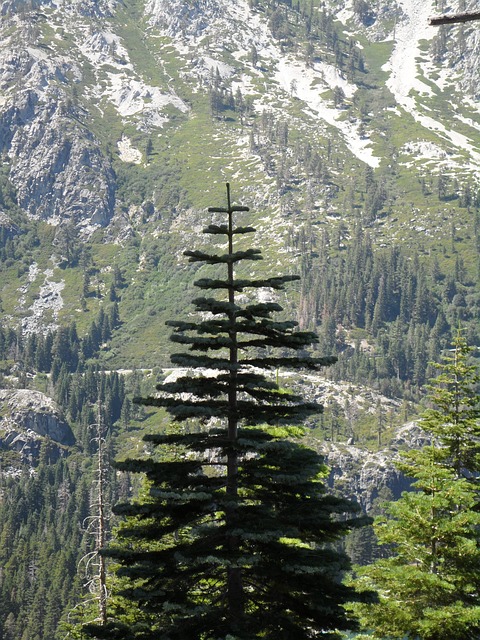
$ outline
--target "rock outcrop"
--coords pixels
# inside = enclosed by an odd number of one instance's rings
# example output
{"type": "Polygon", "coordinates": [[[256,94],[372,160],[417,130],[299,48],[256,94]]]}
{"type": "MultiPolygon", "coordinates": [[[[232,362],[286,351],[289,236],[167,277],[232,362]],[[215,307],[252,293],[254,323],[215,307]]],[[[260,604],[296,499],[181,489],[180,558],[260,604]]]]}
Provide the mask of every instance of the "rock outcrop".
{"type": "Polygon", "coordinates": [[[426,434],[418,426],[416,422],[410,422],[400,428],[387,449],[377,452],[371,452],[349,444],[326,443],[323,451],[326,463],[330,470],[328,485],[332,488],[342,493],[342,495],[359,503],[365,512],[371,512],[376,499],[387,491],[393,500],[398,499],[403,491],[409,490],[411,482],[394,466],[400,451],[424,446],[430,442],[426,434]]]}
{"type": "Polygon", "coordinates": [[[359,448],[353,445],[329,443],[325,452],[325,461],[330,470],[328,481],[328,486],[339,492],[345,497],[358,503],[366,513],[371,512],[375,501],[381,494],[383,489],[388,489],[396,500],[402,492],[409,488],[410,482],[394,467],[395,454],[390,451],[385,451],[373,453],[359,448]]]}
{"type": "Polygon", "coordinates": [[[106,225],[113,215],[115,202],[114,191],[115,179],[113,171],[94,138],[76,119],[63,103],[55,100],[41,101],[34,92],[28,91],[13,100],[0,116],[0,153],[11,159],[10,180],[16,189],[18,204],[31,215],[54,223],[70,220],[80,227],[106,225]]]}
{"type": "Polygon", "coordinates": [[[9,389],[0,391],[0,448],[13,450],[19,453],[23,463],[34,463],[39,452],[42,441],[47,437],[53,445],[58,456],[62,455],[66,447],[75,444],[75,438],[70,426],[66,423],[54,401],[43,393],[36,391],[24,389],[9,389]]]}
{"type": "Polygon", "coordinates": [[[54,224],[71,221],[80,229],[107,225],[114,213],[115,201],[115,175],[108,159],[95,136],[84,122],[86,113],[72,99],[76,86],[82,79],[82,69],[74,60],[55,53],[52,47],[38,45],[38,23],[43,19],[40,15],[27,13],[20,16],[9,15],[2,30],[6,33],[9,20],[17,26],[16,38],[4,37],[0,49],[0,155],[5,165],[9,165],[9,179],[16,192],[17,204],[33,217],[47,220],[54,224]]]}

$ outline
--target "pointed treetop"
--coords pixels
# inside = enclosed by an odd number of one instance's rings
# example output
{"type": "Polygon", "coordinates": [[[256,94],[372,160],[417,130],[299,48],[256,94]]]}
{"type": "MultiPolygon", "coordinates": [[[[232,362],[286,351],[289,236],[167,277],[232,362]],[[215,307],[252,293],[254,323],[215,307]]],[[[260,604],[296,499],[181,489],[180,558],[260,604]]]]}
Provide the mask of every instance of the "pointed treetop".
{"type": "Polygon", "coordinates": [[[231,206],[230,189],[230,184],[226,182],[227,196],[227,208],[216,207],[212,207],[208,208],[208,212],[228,213],[229,214],[236,211],[243,212],[249,211],[249,208],[245,206],[231,206]]]}

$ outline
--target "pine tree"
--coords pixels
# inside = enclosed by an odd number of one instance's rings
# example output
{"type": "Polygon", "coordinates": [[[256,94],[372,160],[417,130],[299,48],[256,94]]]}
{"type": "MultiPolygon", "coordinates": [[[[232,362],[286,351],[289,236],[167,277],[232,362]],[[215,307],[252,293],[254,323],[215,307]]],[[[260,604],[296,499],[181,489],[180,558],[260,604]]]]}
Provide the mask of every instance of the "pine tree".
{"type": "Polygon", "coordinates": [[[108,553],[119,563],[118,578],[129,581],[122,591],[125,605],[117,620],[103,627],[86,627],[94,637],[141,639],[247,639],[260,637],[277,640],[338,637],[337,630],[355,626],[346,616],[342,604],[357,597],[355,591],[342,583],[342,573],[349,568],[349,558],[330,544],[342,538],[349,530],[364,523],[350,502],[327,494],[324,483],[326,471],[320,455],[289,437],[302,432],[293,426],[323,408],[279,387],[267,372],[283,367],[291,370],[306,369],[315,371],[336,361],[334,357],[311,357],[304,349],[319,340],[315,334],[298,330],[295,322],[273,320],[272,314],[283,310],[276,302],[240,302],[238,294],[267,287],[279,292],[298,277],[242,278],[234,272],[243,262],[261,260],[259,249],[234,250],[234,239],[254,231],[252,227],[234,227],[233,212],[249,211],[246,207],[232,206],[227,184],[228,207],[209,211],[228,215],[228,225],[209,225],[204,232],[227,240],[228,250],[223,254],[185,251],[191,261],[226,269],[226,277],[198,279],[195,284],[201,289],[224,292],[216,297],[199,297],[193,301],[202,318],[196,322],[172,321],[172,341],[188,346],[190,351],[172,355],[172,363],[187,370],[174,381],[157,385],[159,396],[136,400],[146,405],[166,408],[175,422],[185,425],[171,433],[148,435],[145,439],[156,447],[156,455],[148,459],[131,459],[118,464],[119,469],[147,474],[149,497],[115,507],[127,519],[108,553]]]}
{"type": "Polygon", "coordinates": [[[458,331],[449,354],[443,358],[443,362],[440,366],[440,373],[429,387],[432,406],[424,413],[423,427],[441,442],[448,454],[448,462],[458,477],[465,476],[471,477],[480,471],[480,460],[478,446],[478,439],[480,435],[480,396],[475,392],[480,379],[477,365],[468,361],[472,349],[468,345],[461,331],[458,331]]]}
{"type": "Polygon", "coordinates": [[[467,362],[469,348],[460,332],[455,339],[452,351],[440,366],[441,372],[430,387],[430,398],[434,406],[426,412],[420,424],[431,437],[431,445],[406,453],[398,465],[401,471],[413,479],[413,491],[404,493],[401,499],[389,505],[390,518],[377,520],[375,530],[380,544],[393,546],[393,555],[361,570],[357,585],[379,590],[379,603],[367,605],[356,603],[351,606],[374,638],[390,638],[424,640],[466,640],[480,637],[480,606],[478,600],[480,584],[480,561],[479,530],[480,524],[478,474],[479,469],[478,446],[480,431],[480,397],[476,391],[478,379],[477,368],[467,362]]]}

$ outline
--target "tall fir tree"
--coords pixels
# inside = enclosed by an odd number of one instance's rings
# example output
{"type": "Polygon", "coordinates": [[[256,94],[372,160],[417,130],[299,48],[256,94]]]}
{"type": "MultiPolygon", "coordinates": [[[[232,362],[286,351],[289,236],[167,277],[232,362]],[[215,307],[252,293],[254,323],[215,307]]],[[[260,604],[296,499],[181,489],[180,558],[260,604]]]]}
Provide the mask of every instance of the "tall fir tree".
{"type": "Polygon", "coordinates": [[[227,224],[208,226],[204,232],[228,241],[226,254],[185,251],[190,261],[218,267],[224,277],[199,279],[195,283],[201,290],[221,292],[215,297],[200,297],[192,301],[201,317],[197,322],[171,321],[173,341],[189,347],[188,351],[172,355],[172,363],[186,369],[175,381],[158,384],[159,395],[136,400],[148,406],[165,407],[175,422],[186,425],[167,435],[152,434],[144,438],[155,446],[156,455],[146,459],[132,459],[118,464],[120,469],[147,474],[149,492],[147,498],[117,506],[116,511],[127,518],[108,554],[119,563],[118,578],[124,581],[123,604],[117,604],[117,617],[106,626],[86,628],[97,638],[188,640],[250,639],[301,640],[309,638],[338,638],[338,630],[354,626],[342,606],[358,596],[353,589],[342,584],[342,575],[349,567],[349,559],[333,545],[354,527],[364,524],[354,504],[325,492],[326,470],[321,456],[294,439],[304,418],[323,409],[317,403],[305,402],[301,396],[282,389],[268,372],[281,368],[316,371],[335,362],[335,357],[311,357],[304,349],[317,342],[316,334],[298,330],[296,322],[274,320],[272,315],[283,310],[277,302],[241,302],[238,294],[268,288],[279,291],[298,277],[242,278],[235,273],[235,266],[262,259],[259,249],[235,249],[234,238],[254,232],[253,228],[233,225],[233,212],[249,211],[245,206],[232,206],[227,184],[227,208],[213,208],[208,211],[227,215],[227,224]]]}
{"type": "Polygon", "coordinates": [[[404,493],[401,499],[388,505],[390,517],[377,520],[375,528],[379,543],[392,547],[393,555],[361,570],[355,585],[379,591],[379,602],[372,604],[354,603],[352,607],[369,633],[369,637],[424,640],[468,640],[480,637],[480,605],[478,599],[480,587],[480,554],[479,537],[480,523],[478,474],[479,470],[480,400],[477,389],[479,379],[477,367],[468,362],[469,347],[460,331],[455,339],[452,350],[440,366],[440,374],[430,386],[430,399],[433,406],[426,411],[420,424],[431,437],[431,445],[404,454],[398,467],[413,480],[413,491],[404,493]]]}

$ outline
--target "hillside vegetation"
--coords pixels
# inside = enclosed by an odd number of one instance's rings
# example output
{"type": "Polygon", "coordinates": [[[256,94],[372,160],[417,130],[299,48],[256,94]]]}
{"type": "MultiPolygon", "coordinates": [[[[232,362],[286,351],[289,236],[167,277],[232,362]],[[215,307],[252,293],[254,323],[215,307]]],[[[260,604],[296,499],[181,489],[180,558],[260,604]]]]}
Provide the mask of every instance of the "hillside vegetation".
{"type": "MultiPolygon", "coordinates": [[[[212,2],[206,7],[195,4],[188,10],[174,0],[147,4],[131,0],[122,5],[73,3],[67,12],[48,2],[37,8],[5,3],[1,119],[2,187],[2,297],[5,322],[14,329],[21,322],[26,332],[51,329],[74,320],[82,337],[110,298],[118,302],[121,322],[101,354],[102,367],[163,366],[169,361],[164,320],[183,311],[190,280],[180,259],[181,251],[208,221],[204,208],[221,197],[224,181],[232,180],[234,196],[256,211],[248,222],[258,227],[258,241],[269,261],[303,275],[303,285],[289,303],[303,326],[320,330],[326,349],[378,355],[370,382],[383,378],[422,383],[428,358],[436,358],[459,320],[469,325],[470,343],[477,343],[479,195],[475,172],[479,164],[477,110],[469,92],[469,69],[475,56],[475,25],[437,29],[426,26],[426,17],[439,8],[416,2],[370,9],[366,3],[347,4],[340,10],[304,2],[212,2]],[[406,361],[401,365],[390,357],[399,342],[406,361]],[[15,38],[30,43],[20,53],[15,38]]],[[[352,375],[346,362],[338,375],[352,375]]]]}
{"type": "MultiPolygon", "coordinates": [[[[338,355],[336,365],[315,378],[283,372],[282,382],[326,407],[323,416],[309,418],[309,444],[325,452],[325,439],[365,487],[364,452],[347,442],[374,451],[379,468],[391,468],[382,450],[395,438],[395,449],[412,441],[394,433],[418,414],[426,384],[460,324],[468,345],[480,345],[480,223],[478,71],[478,23],[429,28],[427,18],[437,12],[476,9],[475,2],[416,0],[365,2],[361,0],[217,0],[185,2],[178,0],[74,0],[66,5],[52,0],[2,0],[0,32],[0,372],[2,387],[35,390],[48,396],[75,436],[73,448],[31,431],[19,437],[12,425],[18,418],[5,401],[0,409],[2,579],[0,634],[7,640],[49,640],[66,637],[61,622],[86,590],[77,572],[79,561],[95,547],[86,519],[96,503],[97,424],[102,423],[109,459],[142,450],[141,434],[168,426],[167,416],[131,404],[134,396],[151,394],[156,384],[173,376],[167,319],[189,319],[194,279],[216,277],[214,266],[188,265],[182,254],[188,248],[202,249],[201,229],[221,220],[206,207],[223,204],[225,182],[231,182],[233,202],[250,207],[238,224],[254,226],[264,260],[238,272],[238,278],[297,273],[302,279],[283,292],[258,291],[258,302],[278,302],[303,330],[320,334],[313,356],[338,355]]],[[[108,502],[131,496],[139,487],[111,472],[108,502]]],[[[386,481],[361,502],[370,506],[391,491],[386,481]]],[[[357,559],[371,556],[357,540],[357,559]]],[[[354,493],[344,477],[337,486],[354,493]]]]}

